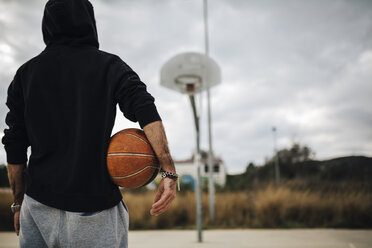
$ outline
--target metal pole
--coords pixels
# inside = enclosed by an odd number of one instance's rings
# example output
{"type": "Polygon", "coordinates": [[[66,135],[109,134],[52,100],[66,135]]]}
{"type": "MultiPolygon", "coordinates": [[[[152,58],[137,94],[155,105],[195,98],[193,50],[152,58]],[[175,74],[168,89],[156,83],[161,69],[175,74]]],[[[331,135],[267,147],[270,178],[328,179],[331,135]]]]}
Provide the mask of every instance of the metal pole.
{"type": "Polygon", "coordinates": [[[209,45],[208,24],[208,4],[207,0],[203,0],[203,5],[204,23],[204,28],[205,46],[205,53],[208,57],[209,53],[209,45]]]}
{"type": "MultiPolygon", "coordinates": [[[[213,158],[212,136],[211,119],[211,115],[210,92],[210,87],[207,87],[207,97],[208,119],[208,126],[209,146],[208,163],[209,181],[208,179],[209,185],[209,208],[210,220],[213,222],[215,218],[215,193],[213,173],[213,158]]],[[[204,22],[205,44],[205,52],[206,56],[209,56],[209,47],[208,24],[208,5],[207,0],[204,0],[203,3],[204,3],[203,8],[204,6],[204,22]]],[[[207,83],[210,84],[209,80],[207,83]]]]}
{"type": "Polygon", "coordinates": [[[196,136],[196,145],[197,149],[196,160],[197,178],[195,188],[196,186],[196,217],[198,236],[198,242],[202,242],[202,202],[201,191],[202,187],[201,182],[200,159],[200,136],[199,119],[196,108],[195,99],[193,95],[189,96],[193,112],[195,124],[196,136]]]}
{"type": "Polygon", "coordinates": [[[276,127],[274,127],[272,128],[274,139],[274,144],[275,160],[275,174],[276,184],[279,185],[280,181],[280,176],[279,163],[279,159],[277,147],[276,131],[277,131],[276,127]]]}

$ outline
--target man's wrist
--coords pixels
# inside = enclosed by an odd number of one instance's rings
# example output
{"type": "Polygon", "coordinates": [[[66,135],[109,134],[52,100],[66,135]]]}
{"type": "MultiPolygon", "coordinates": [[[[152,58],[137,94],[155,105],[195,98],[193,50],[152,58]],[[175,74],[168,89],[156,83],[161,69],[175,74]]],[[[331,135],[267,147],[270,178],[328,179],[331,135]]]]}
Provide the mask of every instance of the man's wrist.
{"type": "Polygon", "coordinates": [[[178,191],[180,191],[180,187],[179,176],[177,173],[173,172],[166,171],[162,168],[161,167],[160,171],[162,179],[168,178],[175,182],[177,181],[178,191]]]}
{"type": "Polygon", "coordinates": [[[17,204],[13,203],[11,206],[11,211],[14,213],[18,212],[18,210],[19,212],[21,208],[21,204],[17,204]]]}
{"type": "Polygon", "coordinates": [[[165,171],[165,170],[161,168],[160,171],[162,178],[170,178],[176,181],[178,178],[179,177],[177,173],[168,171],[165,171]]]}

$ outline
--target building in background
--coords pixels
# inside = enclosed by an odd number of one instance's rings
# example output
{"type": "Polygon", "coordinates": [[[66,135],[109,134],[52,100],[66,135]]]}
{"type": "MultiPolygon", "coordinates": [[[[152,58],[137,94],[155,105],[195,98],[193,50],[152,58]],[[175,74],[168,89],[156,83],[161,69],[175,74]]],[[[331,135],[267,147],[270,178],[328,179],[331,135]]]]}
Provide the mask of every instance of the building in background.
{"type": "MultiPolygon", "coordinates": [[[[196,175],[197,177],[196,170],[194,160],[194,154],[190,159],[184,160],[174,161],[176,168],[177,172],[180,176],[180,182],[183,184],[190,184],[193,189],[195,185],[196,175]]],[[[213,160],[213,176],[215,184],[221,187],[224,187],[226,182],[226,177],[227,171],[225,166],[221,158],[215,156],[213,160]]],[[[208,153],[205,151],[201,151],[201,176],[204,182],[208,180],[208,153]]]]}

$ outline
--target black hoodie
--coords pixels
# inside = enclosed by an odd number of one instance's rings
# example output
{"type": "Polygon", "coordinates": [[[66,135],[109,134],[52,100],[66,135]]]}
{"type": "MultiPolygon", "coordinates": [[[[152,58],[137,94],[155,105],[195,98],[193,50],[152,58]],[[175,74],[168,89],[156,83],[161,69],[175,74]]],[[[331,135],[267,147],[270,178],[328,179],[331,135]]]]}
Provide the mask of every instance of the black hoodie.
{"type": "Polygon", "coordinates": [[[71,211],[96,211],[109,208],[119,203],[122,198],[118,187],[111,182],[106,165],[106,156],[118,104],[125,117],[134,122],[138,121],[141,127],[160,118],[154,103],[154,98],[146,91],[146,86],[132,69],[117,56],[100,50],[98,40],[93,8],[88,0],[50,0],[46,3],[42,25],[43,38],[47,48],[20,67],[9,87],[6,104],[10,110],[6,117],[6,124],[10,127],[4,130],[3,142],[7,155],[7,162],[13,164],[27,163],[27,148],[31,145],[31,152],[26,172],[27,189],[26,194],[45,204],[59,209],[71,211]]]}

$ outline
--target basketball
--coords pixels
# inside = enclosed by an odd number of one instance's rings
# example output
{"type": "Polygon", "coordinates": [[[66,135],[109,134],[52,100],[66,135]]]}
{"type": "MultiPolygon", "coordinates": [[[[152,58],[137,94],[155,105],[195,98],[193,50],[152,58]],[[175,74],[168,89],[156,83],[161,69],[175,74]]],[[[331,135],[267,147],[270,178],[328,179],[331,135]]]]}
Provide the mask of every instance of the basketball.
{"type": "Polygon", "coordinates": [[[112,180],[117,185],[126,188],[138,188],[147,184],[154,180],[158,173],[159,169],[159,162],[144,132],[139,129],[125,129],[118,132],[111,137],[107,155],[107,167],[112,180]]]}

